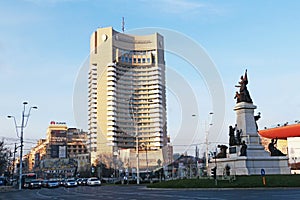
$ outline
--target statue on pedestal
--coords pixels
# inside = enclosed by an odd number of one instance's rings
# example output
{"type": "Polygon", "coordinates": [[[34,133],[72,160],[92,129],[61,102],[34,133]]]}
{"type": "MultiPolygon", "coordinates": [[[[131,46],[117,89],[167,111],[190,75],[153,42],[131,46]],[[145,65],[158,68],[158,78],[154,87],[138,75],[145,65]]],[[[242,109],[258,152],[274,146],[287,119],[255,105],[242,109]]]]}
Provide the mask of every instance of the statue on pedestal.
{"type": "Polygon", "coordinates": [[[254,118],[256,125],[256,129],[258,133],[258,126],[257,121],[261,118],[261,114],[259,111],[258,115],[254,116],[254,118]]]}
{"type": "Polygon", "coordinates": [[[227,151],[228,147],[225,145],[218,145],[218,147],[220,150],[220,152],[214,157],[217,158],[226,158],[227,156],[227,151]]]}
{"type": "Polygon", "coordinates": [[[230,146],[234,146],[236,144],[235,137],[235,133],[234,135],[235,130],[236,129],[231,126],[229,126],[229,144],[230,146]]]}
{"type": "Polygon", "coordinates": [[[270,152],[271,156],[287,156],[281,152],[281,151],[276,148],[277,140],[277,137],[276,140],[272,139],[271,138],[271,143],[269,143],[268,148],[270,152]]]}
{"type": "Polygon", "coordinates": [[[247,146],[244,140],[243,139],[242,145],[240,151],[240,156],[247,156],[247,146]]]}
{"type": "Polygon", "coordinates": [[[237,103],[243,102],[252,103],[253,103],[252,98],[251,100],[250,94],[247,88],[248,81],[247,74],[247,69],[244,76],[241,76],[241,81],[240,79],[239,85],[235,86],[240,88],[238,93],[237,91],[236,94],[234,98],[237,99],[237,103]]]}
{"type": "Polygon", "coordinates": [[[234,128],[231,126],[229,126],[229,146],[241,145],[242,141],[241,143],[241,135],[242,131],[241,129],[239,130],[237,126],[237,123],[234,128]],[[235,134],[236,131],[236,136],[235,134]]]}

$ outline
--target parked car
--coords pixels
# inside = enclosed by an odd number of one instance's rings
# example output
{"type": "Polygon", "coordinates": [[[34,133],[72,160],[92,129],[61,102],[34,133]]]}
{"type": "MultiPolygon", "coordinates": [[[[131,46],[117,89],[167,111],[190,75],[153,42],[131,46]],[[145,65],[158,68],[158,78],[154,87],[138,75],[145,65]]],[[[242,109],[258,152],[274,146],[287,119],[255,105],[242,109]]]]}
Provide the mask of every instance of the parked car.
{"type": "Polygon", "coordinates": [[[88,178],[87,181],[87,185],[90,186],[101,186],[101,182],[100,179],[99,179],[96,177],[90,177],[92,178],[88,178]]]}
{"type": "Polygon", "coordinates": [[[78,185],[82,185],[83,186],[87,184],[87,178],[81,178],[77,179],[77,181],[78,185]]]}
{"type": "Polygon", "coordinates": [[[62,178],[58,180],[59,182],[59,186],[64,186],[65,181],[66,180],[62,178]]]}
{"type": "Polygon", "coordinates": [[[82,183],[82,185],[87,185],[87,179],[89,178],[83,178],[82,183]]]}
{"type": "Polygon", "coordinates": [[[54,188],[59,187],[60,184],[58,180],[49,180],[47,183],[47,187],[50,188],[54,188]]]}
{"type": "Polygon", "coordinates": [[[50,180],[43,180],[41,184],[41,186],[46,188],[47,186],[48,188],[48,181],[50,180]]]}
{"type": "Polygon", "coordinates": [[[30,181],[28,188],[33,189],[38,188],[39,190],[42,186],[41,180],[35,179],[34,179],[30,181]]]}
{"type": "Polygon", "coordinates": [[[0,177],[0,186],[2,186],[6,185],[6,181],[7,182],[5,177],[1,176],[0,177]]]}
{"type": "Polygon", "coordinates": [[[64,182],[64,186],[67,187],[76,187],[78,185],[76,180],[73,178],[72,179],[68,179],[64,182]]]}

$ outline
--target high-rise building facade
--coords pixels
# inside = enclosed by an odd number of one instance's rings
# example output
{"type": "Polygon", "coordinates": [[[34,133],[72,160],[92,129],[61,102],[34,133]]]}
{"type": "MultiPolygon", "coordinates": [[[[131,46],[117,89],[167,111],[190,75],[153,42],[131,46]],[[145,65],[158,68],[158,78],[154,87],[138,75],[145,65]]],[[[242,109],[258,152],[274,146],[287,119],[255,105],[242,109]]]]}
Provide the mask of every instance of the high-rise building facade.
{"type": "MultiPolygon", "coordinates": [[[[128,154],[134,154],[137,143],[141,154],[146,153],[148,157],[153,157],[152,165],[158,161],[154,159],[164,160],[164,156],[163,149],[167,147],[168,142],[166,116],[165,64],[164,55],[164,37],[157,33],[143,36],[135,36],[117,32],[111,27],[97,29],[92,35],[90,41],[89,97],[88,107],[89,115],[89,124],[88,143],[91,153],[91,162],[93,163],[100,155],[105,154],[117,155],[121,157],[123,161],[132,157],[128,154]]],[[[147,166],[151,165],[151,161],[147,160],[147,166]]]]}

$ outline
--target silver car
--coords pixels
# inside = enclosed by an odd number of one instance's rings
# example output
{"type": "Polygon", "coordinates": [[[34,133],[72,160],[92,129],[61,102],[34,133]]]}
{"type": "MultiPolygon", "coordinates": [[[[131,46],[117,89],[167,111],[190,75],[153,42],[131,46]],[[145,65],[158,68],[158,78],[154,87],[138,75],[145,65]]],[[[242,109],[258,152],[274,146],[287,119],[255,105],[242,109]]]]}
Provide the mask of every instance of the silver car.
{"type": "Polygon", "coordinates": [[[50,188],[60,187],[59,186],[59,182],[56,180],[49,180],[47,183],[47,187],[50,188]]]}
{"type": "Polygon", "coordinates": [[[67,179],[64,184],[65,187],[76,187],[77,185],[77,181],[74,179],[67,179]]]}
{"type": "Polygon", "coordinates": [[[99,179],[96,177],[90,177],[92,178],[88,178],[87,181],[87,185],[90,186],[101,186],[101,182],[100,179],[99,179]]]}

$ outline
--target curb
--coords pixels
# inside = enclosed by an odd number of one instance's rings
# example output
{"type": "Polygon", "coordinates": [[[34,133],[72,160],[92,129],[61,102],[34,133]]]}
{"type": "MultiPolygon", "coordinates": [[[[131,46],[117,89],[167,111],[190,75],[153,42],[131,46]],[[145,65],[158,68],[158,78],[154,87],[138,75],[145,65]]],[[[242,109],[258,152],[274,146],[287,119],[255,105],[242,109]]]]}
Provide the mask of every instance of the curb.
{"type": "Polygon", "coordinates": [[[15,191],[18,189],[16,189],[12,186],[0,186],[0,193],[3,192],[8,192],[15,191]]]}

